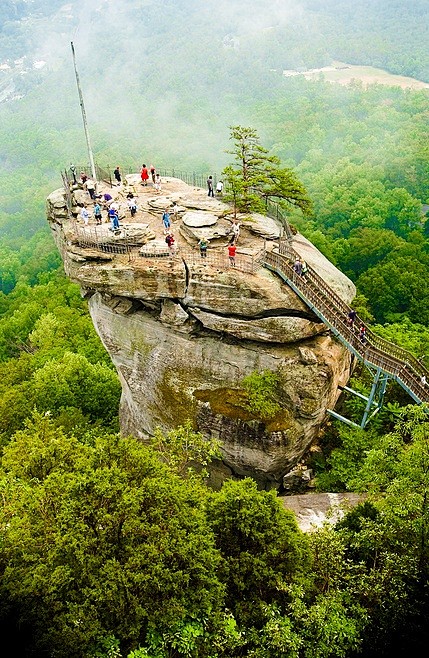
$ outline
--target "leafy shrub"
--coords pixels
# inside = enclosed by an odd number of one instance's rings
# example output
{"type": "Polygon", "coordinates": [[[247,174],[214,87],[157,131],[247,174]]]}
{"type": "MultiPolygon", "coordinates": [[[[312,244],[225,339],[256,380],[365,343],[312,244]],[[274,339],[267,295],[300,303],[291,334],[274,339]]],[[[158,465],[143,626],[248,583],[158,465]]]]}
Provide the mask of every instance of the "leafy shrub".
{"type": "Polygon", "coordinates": [[[279,387],[279,378],[277,374],[271,371],[263,371],[262,373],[254,372],[243,379],[242,384],[247,394],[248,398],[246,405],[249,410],[257,416],[266,419],[272,418],[280,411],[281,407],[278,401],[279,387]]]}

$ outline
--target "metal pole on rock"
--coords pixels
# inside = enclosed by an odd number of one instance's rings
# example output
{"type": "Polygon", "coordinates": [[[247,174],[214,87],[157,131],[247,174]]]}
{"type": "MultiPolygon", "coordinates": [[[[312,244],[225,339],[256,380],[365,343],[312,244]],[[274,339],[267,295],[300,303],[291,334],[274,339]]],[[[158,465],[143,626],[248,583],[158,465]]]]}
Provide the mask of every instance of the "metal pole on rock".
{"type": "Polygon", "coordinates": [[[90,140],[83,97],[80,85],[78,73],[76,65],[75,51],[73,42],[71,42],[71,47],[75,74],[79,97],[82,114],[83,122],[88,151],[90,165],[91,171],[91,175],[95,183],[97,182],[96,173],[93,155],[90,140]]]}

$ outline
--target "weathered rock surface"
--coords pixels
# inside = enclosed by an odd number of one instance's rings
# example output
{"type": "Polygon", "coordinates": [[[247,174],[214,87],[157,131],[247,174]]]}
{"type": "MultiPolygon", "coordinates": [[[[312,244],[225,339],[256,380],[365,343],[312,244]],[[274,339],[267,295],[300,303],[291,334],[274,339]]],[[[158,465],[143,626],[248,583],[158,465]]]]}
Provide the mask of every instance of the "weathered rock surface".
{"type": "Polygon", "coordinates": [[[218,216],[209,212],[188,211],[182,216],[183,224],[186,226],[194,228],[199,228],[209,226],[216,224],[218,220],[218,216]]]}
{"type": "Polygon", "coordinates": [[[297,344],[270,345],[251,341],[231,343],[214,334],[194,333],[186,334],[175,331],[177,324],[186,324],[183,311],[160,312],[161,321],[150,312],[142,309],[132,314],[123,315],[98,292],[89,301],[93,321],[117,368],[123,385],[121,408],[121,425],[123,431],[143,438],[151,434],[156,426],[170,428],[192,417],[203,434],[221,439],[225,463],[238,475],[250,475],[264,483],[280,484],[282,476],[292,467],[314,440],[325,414],[325,409],[335,404],[337,392],[335,383],[348,381],[350,364],[348,354],[328,336],[313,338],[310,344],[318,363],[304,365],[297,344]],[[283,407],[280,413],[266,423],[252,416],[243,403],[241,383],[244,376],[263,370],[272,370],[280,374],[283,407]]]}
{"type": "Polygon", "coordinates": [[[312,532],[326,523],[333,524],[342,518],[346,512],[365,500],[365,495],[350,493],[310,493],[301,495],[283,496],[279,497],[285,508],[294,512],[299,526],[303,532],[312,532]]]}
{"type": "Polygon", "coordinates": [[[302,339],[316,335],[318,333],[326,332],[326,327],[321,323],[317,324],[301,318],[293,317],[278,317],[272,316],[254,320],[221,316],[208,313],[195,308],[189,308],[189,313],[199,320],[207,328],[217,332],[229,334],[240,339],[256,340],[262,342],[287,343],[296,341],[296,336],[299,335],[302,339]]]}
{"type": "Polygon", "coordinates": [[[230,223],[223,221],[217,221],[211,226],[192,227],[183,223],[180,227],[180,234],[185,240],[191,244],[197,242],[201,239],[205,239],[210,245],[213,241],[222,240],[225,244],[225,241],[230,232],[230,223]]]}
{"type": "Polygon", "coordinates": [[[280,235],[280,226],[275,221],[275,220],[269,217],[255,213],[253,213],[250,219],[247,220],[245,224],[246,228],[252,233],[263,238],[269,239],[271,240],[278,239],[280,235]]]}
{"type": "MultiPolygon", "coordinates": [[[[289,287],[268,270],[261,267],[249,271],[229,267],[225,245],[210,247],[207,259],[201,259],[198,250],[191,249],[196,237],[193,231],[205,230],[227,232],[232,224],[225,217],[225,203],[207,198],[206,193],[169,178],[168,192],[182,207],[208,213],[198,221],[202,228],[185,226],[181,217],[174,229],[179,250],[177,257],[142,257],[138,255],[139,246],[132,252],[113,254],[101,251],[101,245],[89,248],[78,246],[77,235],[92,231],[68,216],[63,192],[57,189],[48,199],[48,219],[69,277],[79,283],[89,298],[89,307],[94,324],[116,367],[122,384],[120,419],[122,432],[144,438],[152,434],[157,426],[168,430],[190,418],[203,435],[220,438],[224,465],[216,472],[224,474],[250,475],[264,486],[281,487],[283,478],[299,461],[318,436],[327,408],[334,407],[338,394],[338,386],[346,384],[350,375],[350,355],[329,333],[326,328],[289,287]],[[274,393],[279,408],[274,415],[264,417],[251,410],[242,379],[255,372],[276,372],[277,384],[274,393]]],[[[346,302],[350,302],[355,293],[354,285],[301,236],[297,234],[293,245],[346,302]]],[[[140,188],[135,180],[138,197],[135,238],[143,244],[150,232],[155,236],[149,245],[165,246],[160,217],[153,218],[153,189],[140,188]],[[139,235],[137,225],[147,227],[139,235]]],[[[255,217],[254,222],[241,222],[238,252],[248,259],[260,253],[266,239],[276,236],[275,228],[267,218],[255,217]]],[[[112,193],[121,202],[125,190],[117,188],[112,193]]]]}

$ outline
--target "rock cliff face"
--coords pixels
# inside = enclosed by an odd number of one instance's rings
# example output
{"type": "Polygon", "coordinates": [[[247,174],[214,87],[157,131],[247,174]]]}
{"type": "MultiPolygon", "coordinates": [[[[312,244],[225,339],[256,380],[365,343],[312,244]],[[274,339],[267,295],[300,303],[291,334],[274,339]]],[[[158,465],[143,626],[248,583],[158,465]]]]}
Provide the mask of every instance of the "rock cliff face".
{"type": "MultiPolygon", "coordinates": [[[[339,385],[345,385],[350,375],[350,356],[290,288],[257,263],[262,247],[274,249],[280,228],[270,219],[259,216],[241,218],[236,267],[231,267],[225,252],[232,221],[230,208],[217,199],[208,199],[205,192],[173,179],[164,180],[161,194],[156,195],[151,187],[142,188],[136,176],[128,176],[126,186],[109,191],[118,203],[123,229],[115,236],[106,225],[79,225],[79,205],[88,201],[79,189],[73,193],[67,210],[64,189],[51,194],[47,202],[47,215],[68,276],[79,285],[88,297],[92,320],[117,369],[122,385],[120,419],[122,432],[143,438],[152,434],[157,425],[167,430],[190,418],[203,435],[219,437],[223,448],[222,477],[232,474],[252,476],[264,486],[281,486],[283,476],[297,464],[317,437],[327,409],[335,406],[339,385]],[[251,410],[242,379],[253,373],[266,371],[276,373],[274,396],[279,410],[265,418],[251,410]],[[162,233],[161,210],[174,201],[179,205],[178,218],[171,223],[179,249],[176,256],[168,255],[162,233]],[[130,220],[124,198],[131,189],[138,198],[138,214],[130,220]],[[209,241],[208,258],[202,258],[196,245],[201,236],[209,241]],[[109,253],[110,249],[126,249],[126,253],[109,253]],[[130,248],[137,236],[140,247],[130,248]]],[[[296,234],[293,246],[348,303],[355,295],[354,285],[328,262],[305,238],[296,234]]]]}

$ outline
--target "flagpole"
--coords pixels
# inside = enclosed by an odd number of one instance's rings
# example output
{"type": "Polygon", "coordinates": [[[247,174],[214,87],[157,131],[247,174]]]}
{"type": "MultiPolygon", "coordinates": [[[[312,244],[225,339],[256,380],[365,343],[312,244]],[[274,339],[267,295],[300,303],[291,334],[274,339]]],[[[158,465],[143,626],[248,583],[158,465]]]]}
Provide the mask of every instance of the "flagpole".
{"type": "Polygon", "coordinates": [[[78,73],[76,63],[74,45],[71,41],[71,47],[75,74],[79,97],[82,114],[83,122],[88,151],[91,173],[93,179],[96,184],[96,180],[97,182],[94,160],[90,140],[83,97],[80,85],[78,73]]]}

